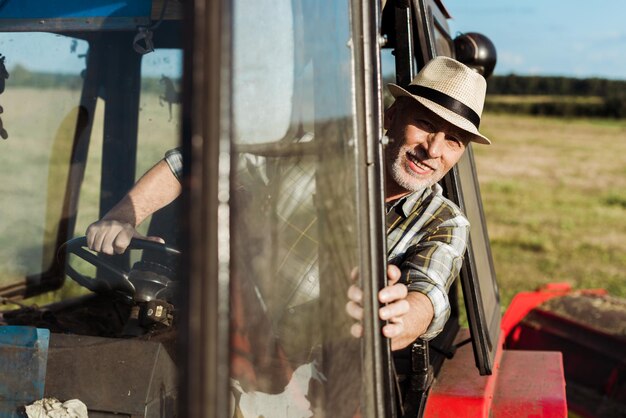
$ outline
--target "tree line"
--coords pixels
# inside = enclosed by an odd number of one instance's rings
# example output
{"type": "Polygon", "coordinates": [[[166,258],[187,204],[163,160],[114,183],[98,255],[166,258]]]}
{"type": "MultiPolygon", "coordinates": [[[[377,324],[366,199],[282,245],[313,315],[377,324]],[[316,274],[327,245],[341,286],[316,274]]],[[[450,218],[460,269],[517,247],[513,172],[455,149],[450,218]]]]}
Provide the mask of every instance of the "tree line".
{"type": "Polygon", "coordinates": [[[512,74],[504,76],[493,76],[488,79],[488,98],[485,108],[489,111],[499,112],[572,117],[599,117],[622,118],[626,117],[626,81],[597,78],[581,78],[530,76],[521,76],[512,74]],[[502,96],[524,96],[525,100],[503,100],[502,96]],[[535,96],[542,98],[535,101],[527,96],[535,96]],[[550,96],[551,100],[546,100],[546,96],[550,96]],[[492,101],[489,96],[493,97],[492,101]]]}
{"type": "MultiPolygon", "coordinates": [[[[84,74],[50,73],[46,72],[32,71],[18,64],[13,67],[9,72],[9,78],[6,82],[6,88],[17,87],[25,87],[42,89],[55,88],[78,90],[82,89],[84,82],[84,74]]],[[[145,93],[163,94],[164,90],[164,86],[160,82],[160,77],[142,77],[141,82],[141,91],[145,93]]],[[[180,80],[174,80],[177,84],[180,80]]]]}
{"type": "Polygon", "coordinates": [[[521,76],[513,74],[504,76],[491,76],[488,80],[488,93],[499,95],[557,95],[580,96],[600,96],[604,97],[616,92],[626,92],[626,80],[614,80],[599,78],[582,78],[556,77],[532,76],[521,76]]]}

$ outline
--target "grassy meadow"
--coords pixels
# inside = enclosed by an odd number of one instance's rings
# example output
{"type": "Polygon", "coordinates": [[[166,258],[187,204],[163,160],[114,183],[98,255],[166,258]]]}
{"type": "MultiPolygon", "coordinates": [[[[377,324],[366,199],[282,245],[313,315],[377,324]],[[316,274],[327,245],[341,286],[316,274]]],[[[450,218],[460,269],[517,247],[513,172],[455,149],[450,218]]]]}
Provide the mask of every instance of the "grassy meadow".
{"type": "Polygon", "coordinates": [[[535,288],[549,282],[568,282],[575,288],[605,288],[614,296],[626,297],[626,120],[572,119],[520,116],[486,113],[481,124],[481,129],[492,141],[492,146],[474,146],[477,167],[496,271],[501,293],[503,307],[507,306],[515,293],[535,288]]]}

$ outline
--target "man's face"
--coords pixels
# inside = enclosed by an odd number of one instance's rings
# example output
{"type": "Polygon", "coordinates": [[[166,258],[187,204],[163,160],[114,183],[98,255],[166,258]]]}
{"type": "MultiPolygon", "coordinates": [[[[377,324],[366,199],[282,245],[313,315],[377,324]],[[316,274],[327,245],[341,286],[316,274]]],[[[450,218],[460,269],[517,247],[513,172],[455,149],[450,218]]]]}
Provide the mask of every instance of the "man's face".
{"type": "Polygon", "coordinates": [[[398,187],[406,191],[411,192],[422,190],[433,185],[443,177],[458,161],[462,155],[469,141],[469,134],[451,124],[418,103],[408,98],[400,98],[385,112],[385,126],[390,142],[385,151],[385,155],[388,174],[398,187]]]}

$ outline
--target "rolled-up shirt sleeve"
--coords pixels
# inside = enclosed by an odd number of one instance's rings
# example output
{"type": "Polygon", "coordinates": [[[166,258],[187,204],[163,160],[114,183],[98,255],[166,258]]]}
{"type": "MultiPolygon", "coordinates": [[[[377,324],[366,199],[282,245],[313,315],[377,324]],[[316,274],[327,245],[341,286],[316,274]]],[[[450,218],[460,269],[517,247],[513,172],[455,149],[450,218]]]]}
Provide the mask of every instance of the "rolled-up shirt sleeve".
{"type": "Polygon", "coordinates": [[[168,150],[165,154],[164,160],[165,160],[175,177],[180,181],[182,180],[183,160],[181,150],[180,148],[173,148],[175,149],[168,150]]]}
{"type": "Polygon", "coordinates": [[[453,282],[460,272],[469,232],[469,224],[464,216],[460,216],[445,221],[421,237],[420,241],[409,248],[401,266],[402,274],[402,281],[406,284],[409,291],[416,291],[422,293],[428,297],[432,303],[434,310],[434,317],[422,338],[429,341],[441,332],[450,315],[450,302],[448,298],[448,292],[453,282]]]}

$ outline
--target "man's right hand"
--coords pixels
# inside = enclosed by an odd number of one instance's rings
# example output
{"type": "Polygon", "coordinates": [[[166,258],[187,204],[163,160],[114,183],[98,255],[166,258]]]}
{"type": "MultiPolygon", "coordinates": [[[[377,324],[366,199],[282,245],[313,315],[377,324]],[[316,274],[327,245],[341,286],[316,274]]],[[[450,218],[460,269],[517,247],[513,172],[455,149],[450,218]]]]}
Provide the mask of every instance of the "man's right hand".
{"type": "MultiPolygon", "coordinates": [[[[389,264],[387,270],[387,286],[379,291],[378,298],[381,305],[379,312],[379,318],[388,322],[382,328],[383,335],[391,340],[391,349],[395,351],[406,347],[425,332],[432,320],[434,314],[432,304],[427,296],[418,292],[409,292],[406,286],[398,282],[401,276],[401,271],[397,266],[389,264]]],[[[351,328],[351,334],[356,337],[360,337],[362,333],[361,321],[363,317],[363,310],[362,305],[363,293],[360,287],[355,284],[348,289],[348,297],[349,301],[346,305],[346,311],[354,319],[358,321],[351,328]]],[[[351,275],[353,281],[357,281],[358,275],[356,268],[351,275]]]]}
{"type": "Polygon", "coordinates": [[[91,224],[86,230],[87,244],[91,250],[111,255],[124,253],[129,245],[132,238],[139,238],[160,243],[166,243],[162,238],[153,236],[149,237],[144,236],[138,233],[136,229],[130,224],[112,220],[101,220],[91,224]]]}

